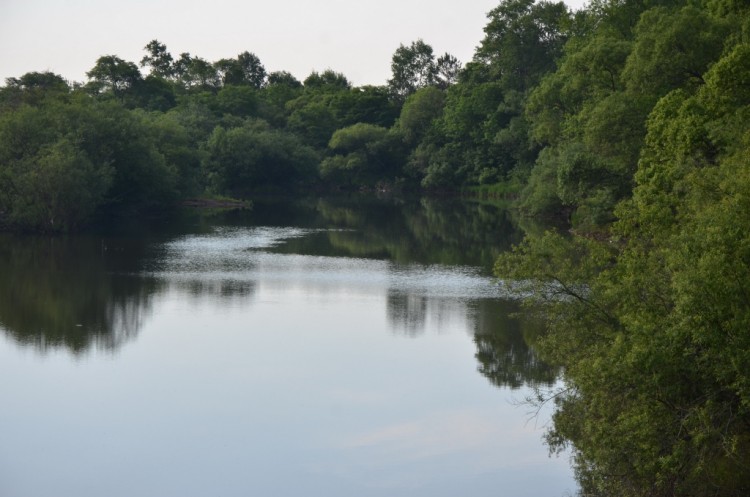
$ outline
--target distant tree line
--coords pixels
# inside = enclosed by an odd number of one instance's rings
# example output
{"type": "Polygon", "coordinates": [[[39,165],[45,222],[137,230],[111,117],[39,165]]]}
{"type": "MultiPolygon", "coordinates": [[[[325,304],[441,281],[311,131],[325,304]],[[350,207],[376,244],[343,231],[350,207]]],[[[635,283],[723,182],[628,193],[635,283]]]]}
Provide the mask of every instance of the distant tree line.
{"type": "Polygon", "coordinates": [[[486,36],[473,61],[464,67],[452,54],[437,55],[422,39],[397,48],[392,58],[392,76],[384,86],[353,87],[344,75],[332,71],[314,72],[301,82],[285,71],[268,73],[257,56],[250,52],[212,62],[186,52],[174,57],[158,39],[147,43],[140,65],[109,54],[98,58],[85,83],[69,83],[56,74],[33,72],[8,80],[0,90],[0,221],[5,228],[55,232],[76,229],[94,220],[162,210],[182,198],[205,194],[244,196],[260,191],[297,191],[300,187],[326,189],[367,189],[382,188],[456,190],[464,186],[505,182],[516,172],[531,167],[539,148],[529,143],[524,109],[526,96],[543,75],[553,70],[569,32],[571,14],[563,3],[504,2],[489,14],[486,36]]]}
{"type": "Polygon", "coordinates": [[[96,217],[158,209],[174,203],[176,199],[208,193],[241,196],[260,191],[288,191],[303,187],[350,189],[391,188],[445,190],[502,184],[516,192],[517,206],[530,215],[559,217],[584,228],[612,222],[616,203],[632,196],[638,162],[646,145],[647,132],[656,125],[659,100],[675,91],[694,92],[705,84],[704,73],[736,45],[744,46],[744,17],[739,0],[648,0],[630,1],[598,0],[573,13],[561,2],[503,0],[491,13],[473,60],[464,65],[448,53],[437,57],[422,39],[397,48],[392,57],[392,76],[384,86],[353,87],[344,75],[330,70],[312,73],[303,82],[284,71],[268,73],[257,56],[250,52],[212,62],[185,52],[175,57],[157,39],[148,43],[139,65],[109,54],[98,58],[85,83],[69,83],[56,74],[34,72],[8,79],[0,91],[0,219],[5,227],[54,231],[74,229],[96,217]]]}
{"type": "Polygon", "coordinates": [[[11,229],[53,232],[75,230],[93,221],[157,212],[173,206],[178,200],[202,194],[244,196],[257,192],[295,192],[305,188],[361,189],[397,185],[417,187],[421,178],[406,174],[403,167],[409,149],[396,125],[405,99],[421,88],[430,87],[442,92],[456,82],[462,65],[449,53],[436,58],[430,46],[421,40],[395,50],[393,68],[394,76],[387,86],[353,87],[344,75],[331,70],[311,73],[302,83],[286,71],[268,73],[257,56],[250,52],[212,62],[184,53],[175,58],[158,39],[147,43],[140,66],[111,54],[100,57],[88,73],[88,83],[70,83],[57,74],[34,72],[8,79],[0,91],[0,226],[11,229]]]}

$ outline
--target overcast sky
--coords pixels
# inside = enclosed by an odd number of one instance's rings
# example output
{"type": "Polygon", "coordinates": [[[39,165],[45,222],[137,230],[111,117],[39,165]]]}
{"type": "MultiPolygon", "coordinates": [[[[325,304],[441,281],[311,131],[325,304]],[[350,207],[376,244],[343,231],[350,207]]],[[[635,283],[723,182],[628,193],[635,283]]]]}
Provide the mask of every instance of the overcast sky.
{"type": "MultiPolygon", "coordinates": [[[[349,0],[210,0],[0,0],[0,86],[9,77],[15,77],[31,71],[51,71],[73,81],[86,81],[85,74],[101,55],[115,55],[138,64],[145,53],[142,48],[153,38],[163,42],[174,57],[185,51],[210,61],[232,57],[246,50],[256,54],[268,71],[287,70],[302,80],[314,70],[319,72],[329,68],[342,73],[355,85],[382,85],[389,78],[391,56],[401,43],[408,44],[420,38],[432,46],[437,56],[447,51],[467,63],[483,36],[487,12],[499,4],[499,0],[382,0],[365,2],[349,0]]],[[[585,0],[567,0],[568,5],[579,7],[585,0]]]]}

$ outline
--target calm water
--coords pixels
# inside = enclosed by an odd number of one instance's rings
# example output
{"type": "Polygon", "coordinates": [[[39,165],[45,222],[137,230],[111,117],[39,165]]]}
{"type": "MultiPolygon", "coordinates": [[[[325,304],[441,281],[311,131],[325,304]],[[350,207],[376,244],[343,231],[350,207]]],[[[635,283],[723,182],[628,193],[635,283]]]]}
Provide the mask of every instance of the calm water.
{"type": "Polygon", "coordinates": [[[549,458],[541,439],[549,412],[530,420],[529,407],[517,404],[536,386],[550,386],[556,373],[536,359],[528,346],[538,332],[535,326],[509,317],[516,310],[489,277],[493,259],[521,236],[507,214],[497,208],[457,202],[336,199],[298,202],[257,202],[252,210],[216,215],[193,212],[156,229],[63,238],[0,237],[0,497],[381,496],[564,496],[576,491],[567,457],[549,458]]]}

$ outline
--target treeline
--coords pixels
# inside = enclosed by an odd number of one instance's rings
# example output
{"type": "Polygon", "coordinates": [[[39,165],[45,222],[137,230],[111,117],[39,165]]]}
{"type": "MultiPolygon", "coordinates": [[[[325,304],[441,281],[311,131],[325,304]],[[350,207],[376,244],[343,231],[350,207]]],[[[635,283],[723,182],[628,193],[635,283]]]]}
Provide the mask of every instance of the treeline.
{"type": "Polygon", "coordinates": [[[573,13],[563,3],[506,0],[489,13],[484,37],[472,60],[464,65],[448,53],[438,57],[422,39],[398,48],[392,58],[392,76],[384,86],[353,87],[344,75],[328,69],[299,81],[286,71],[268,73],[257,56],[249,52],[212,62],[186,53],[174,56],[156,39],[147,44],[139,65],[113,55],[101,56],[87,74],[88,83],[71,83],[54,74],[34,72],[8,79],[0,91],[0,219],[5,227],[51,231],[72,230],[92,219],[161,210],[179,199],[204,194],[243,196],[259,191],[293,191],[301,188],[449,190],[499,184],[516,194],[518,207],[530,215],[561,217],[577,226],[590,227],[614,220],[614,205],[631,195],[637,164],[645,145],[649,119],[661,98],[676,90],[693,93],[705,85],[704,73],[744,41],[744,4],[738,0],[598,0],[573,13]]]}
{"type": "Polygon", "coordinates": [[[441,93],[456,81],[461,64],[449,53],[435,58],[431,47],[420,40],[397,50],[393,57],[393,77],[385,87],[353,87],[344,75],[330,70],[310,74],[302,83],[287,72],[268,73],[256,55],[245,51],[234,58],[212,62],[184,53],[175,59],[164,45],[155,40],[147,44],[140,66],[112,55],[100,57],[88,74],[88,83],[69,83],[57,74],[33,72],[8,80],[0,90],[0,225],[14,230],[69,231],[97,219],[108,220],[163,210],[188,197],[203,195],[245,196],[255,192],[294,192],[303,189],[342,189],[415,187],[421,179],[402,168],[408,148],[405,136],[412,140],[423,121],[397,126],[403,101],[418,89],[427,86],[441,93]]]}
{"type": "Polygon", "coordinates": [[[554,450],[572,446],[582,496],[741,496],[750,494],[750,4],[744,1],[709,0],[685,2],[595,2],[574,17],[573,30],[553,71],[544,76],[524,101],[530,141],[542,147],[528,176],[521,205],[533,213],[569,209],[579,237],[552,233],[528,238],[514,253],[500,257],[495,269],[548,323],[540,347],[544,358],[564,368],[565,388],[550,394],[557,407],[548,441],[554,450]]]}
{"type": "MultiPolygon", "coordinates": [[[[72,230],[94,219],[149,212],[174,204],[175,200],[205,193],[238,196],[260,191],[288,191],[300,188],[457,190],[462,187],[506,182],[525,185],[544,144],[537,138],[526,107],[543,78],[554,71],[567,40],[584,35],[596,22],[596,11],[573,14],[563,4],[515,0],[504,2],[488,14],[485,36],[473,60],[464,66],[450,54],[436,56],[431,46],[421,40],[398,47],[392,58],[392,76],[384,86],[353,87],[344,75],[330,70],[311,74],[301,82],[285,71],[268,73],[257,56],[249,52],[212,62],[186,53],[174,56],[156,39],[147,44],[139,65],[112,55],[101,56],[87,74],[88,83],[69,83],[56,74],[32,72],[9,80],[0,90],[0,220],[5,227],[49,231],[72,230]]],[[[552,205],[531,205],[530,211],[552,210],[552,205]]]]}

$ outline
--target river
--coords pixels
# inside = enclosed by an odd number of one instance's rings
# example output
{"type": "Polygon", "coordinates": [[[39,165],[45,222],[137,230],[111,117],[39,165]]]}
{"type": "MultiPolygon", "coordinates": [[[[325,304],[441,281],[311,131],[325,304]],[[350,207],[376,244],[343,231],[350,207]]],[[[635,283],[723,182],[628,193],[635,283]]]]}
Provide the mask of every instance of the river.
{"type": "Polygon", "coordinates": [[[344,197],[290,201],[258,199],[250,210],[223,212],[189,210],[170,222],[66,237],[0,236],[0,497],[402,496],[564,496],[577,490],[567,456],[549,457],[542,439],[550,413],[544,409],[535,418],[523,400],[536,388],[551,388],[558,374],[537,359],[529,345],[540,332],[534,323],[515,317],[516,303],[504,295],[490,274],[495,256],[521,239],[521,229],[508,213],[495,206],[447,200],[344,197]]]}

